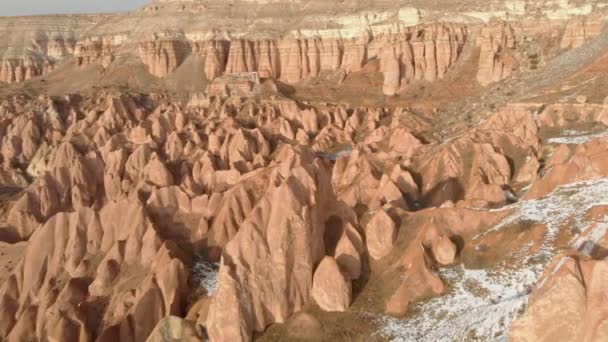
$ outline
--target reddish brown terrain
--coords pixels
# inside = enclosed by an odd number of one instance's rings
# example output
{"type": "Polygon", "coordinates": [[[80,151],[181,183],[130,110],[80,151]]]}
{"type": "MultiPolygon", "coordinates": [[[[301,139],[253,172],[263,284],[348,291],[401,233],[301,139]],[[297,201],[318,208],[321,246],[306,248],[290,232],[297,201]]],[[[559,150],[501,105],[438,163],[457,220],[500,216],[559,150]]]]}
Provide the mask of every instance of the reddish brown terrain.
{"type": "Polygon", "coordinates": [[[0,17],[0,341],[216,341],[608,341],[608,30],[608,2],[597,0],[436,0],[368,1],[274,0],[156,0],[136,11],[115,14],[0,17]]]}

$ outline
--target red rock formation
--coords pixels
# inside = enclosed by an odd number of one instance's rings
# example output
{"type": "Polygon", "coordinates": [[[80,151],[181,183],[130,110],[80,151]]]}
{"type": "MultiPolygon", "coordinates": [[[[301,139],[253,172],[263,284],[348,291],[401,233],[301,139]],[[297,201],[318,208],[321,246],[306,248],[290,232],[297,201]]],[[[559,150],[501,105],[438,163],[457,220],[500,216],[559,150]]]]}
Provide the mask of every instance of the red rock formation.
{"type": "Polygon", "coordinates": [[[90,38],[85,40],[77,42],[74,51],[78,66],[85,66],[95,64],[101,64],[104,68],[109,66],[114,59],[113,49],[112,45],[107,42],[102,38],[90,38]]]}
{"type": "Polygon", "coordinates": [[[313,161],[309,151],[283,150],[283,156],[278,158],[279,162],[269,176],[268,187],[264,195],[241,225],[237,235],[226,245],[218,278],[218,289],[212,300],[207,323],[210,338],[214,340],[231,340],[235,341],[250,340],[253,331],[262,331],[269,323],[285,321],[292,313],[299,311],[310,298],[314,264],[323,257],[323,223],[329,207],[329,177],[325,168],[319,161],[313,161]]]}
{"type": "MultiPolygon", "coordinates": [[[[354,207],[360,204],[365,206],[370,210],[376,211],[385,205],[406,209],[408,206],[405,195],[417,196],[417,187],[411,183],[407,185],[403,184],[405,191],[412,191],[404,194],[393,180],[389,176],[385,175],[378,178],[379,173],[377,168],[373,163],[373,156],[369,156],[358,150],[355,150],[350,155],[341,157],[337,160],[332,177],[332,185],[339,199],[343,201],[350,206],[354,207]]],[[[397,182],[407,182],[408,175],[407,171],[403,171],[404,178],[395,177],[397,182]]]]}
{"type": "Polygon", "coordinates": [[[511,176],[511,169],[506,158],[489,144],[478,143],[468,138],[461,138],[433,152],[434,157],[426,160],[417,170],[425,175],[422,190],[427,205],[439,206],[448,200],[454,202],[461,200],[468,200],[482,206],[501,204],[507,203],[502,187],[510,182],[511,176]],[[463,161],[469,158],[473,159],[465,165],[463,161]]]}
{"type": "Polygon", "coordinates": [[[171,244],[163,244],[140,205],[123,203],[107,205],[99,214],[88,208],[81,209],[71,214],[61,213],[52,218],[32,236],[21,263],[17,266],[0,292],[4,298],[14,304],[14,311],[8,313],[16,319],[4,327],[3,334],[11,339],[27,337],[38,338],[49,336],[60,340],[72,335],[81,339],[89,339],[99,333],[100,338],[123,338],[144,340],[165,314],[178,314],[187,279],[183,263],[174,257],[171,244]],[[94,299],[86,297],[87,291],[109,299],[109,305],[98,314],[106,316],[104,322],[94,326],[85,325],[86,317],[95,307],[94,299]],[[131,292],[124,288],[112,286],[125,278],[127,266],[134,270],[140,267],[150,273],[133,284],[135,291],[131,292]],[[94,280],[91,284],[81,278],[87,274],[92,275],[94,280]],[[140,322],[135,328],[128,323],[132,318],[140,322]],[[71,279],[66,282],[58,282],[57,279],[71,279]],[[100,264],[91,262],[100,259],[100,264]],[[41,298],[39,303],[32,298],[41,298]]]}
{"type": "Polygon", "coordinates": [[[450,67],[458,60],[467,38],[467,31],[465,27],[442,25],[433,25],[407,28],[405,33],[384,38],[389,41],[387,51],[383,53],[382,68],[385,74],[384,95],[393,95],[398,86],[405,86],[414,81],[422,80],[431,82],[444,77],[450,67]],[[399,68],[396,67],[395,58],[399,59],[399,68]]]}
{"type": "Polygon", "coordinates": [[[230,43],[227,41],[209,40],[211,41],[195,42],[192,43],[192,53],[204,59],[204,75],[207,80],[213,80],[223,74],[226,68],[226,62],[229,52],[230,43]]]}
{"type": "Polygon", "coordinates": [[[73,54],[76,42],[74,39],[68,39],[60,37],[56,37],[56,38],[40,42],[46,47],[46,53],[49,57],[57,59],[61,59],[65,57],[73,54]]]}
{"type": "Polygon", "coordinates": [[[573,123],[586,124],[595,123],[608,124],[608,106],[601,104],[578,104],[558,103],[547,105],[541,112],[537,120],[540,125],[546,127],[563,127],[573,123]]]}
{"type": "Polygon", "coordinates": [[[253,42],[245,40],[238,40],[230,42],[230,49],[226,66],[226,73],[236,73],[256,71],[256,60],[254,54],[253,42]]]}
{"type": "Polygon", "coordinates": [[[516,61],[511,50],[516,47],[516,39],[514,30],[508,23],[500,23],[498,24],[492,24],[484,27],[477,40],[477,45],[480,49],[479,66],[478,65],[477,79],[480,84],[484,86],[504,79],[510,76],[516,66],[516,61]]]}
{"type": "Polygon", "coordinates": [[[578,181],[599,179],[608,175],[608,168],[606,151],[608,140],[603,138],[590,141],[578,146],[569,157],[559,154],[554,157],[564,161],[550,161],[551,167],[545,176],[533,183],[529,191],[524,195],[528,199],[541,197],[551,192],[559,186],[578,181]]]}
{"type": "Polygon", "coordinates": [[[342,273],[335,259],[331,257],[324,257],[321,261],[314,274],[311,294],[315,301],[323,310],[332,312],[337,311],[342,312],[347,310],[350,305],[352,292],[350,280],[342,273]]]}
{"type": "Polygon", "coordinates": [[[528,171],[518,166],[519,178],[525,180],[534,180],[538,171],[534,166],[538,161],[540,146],[538,135],[538,126],[530,110],[515,106],[503,109],[493,115],[486,121],[474,129],[465,132],[458,138],[437,147],[429,146],[416,156],[413,169],[422,175],[422,195],[427,205],[440,206],[446,201],[456,202],[463,200],[480,207],[500,205],[506,203],[507,199],[505,191],[516,174],[508,160],[516,161],[518,165],[528,163],[528,171]],[[522,169],[528,174],[522,174],[522,169]]]}
{"type": "Polygon", "coordinates": [[[0,60],[0,82],[12,83],[21,82],[50,72],[54,69],[54,65],[51,61],[28,56],[23,58],[4,59],[0,60]]]}
{"type": "Polygon", "coordinates": [[[155,76],[159,77],[163,77],[175,71],[183,62],[188,53],[189,48],[186,43],[178,39],[165,38],[167,39],[159,39],[151,41],[146,41],[139,44],[139,55],[143,63],[147,66],[150,73],[155,76]]]}
{"type": "Polygon", "coordinates": [[[180,318],[176,316],[170,316],[160,321],[154,330],[146,340],[146,342],[163,342],[177,340],[187,342],[194,342],[201,341],[202,338],[191,321],[180,318]]]}
{"type": "MultiPolygon", "coordinates": [[[[603,106],[587,104],[549,108],[536,115],[541,105],[511,105],[455,134],[443,130],[444,116],[427,102],[413,108],[356,108],[325,103],[295,101],[280,95],[281,82],[261,84],[274,95],[261,93],[252,98],[192,96],[187,103],[168,94],[110,95],[103,93],[48,98],[8,97],[0,104],[1,163],[0,182],[7,197],[0,207],[0,239],[28,246],[14,268],[6,271],[0,291],[0,337],[65,340],[158,340],[167,336],[188,340],[202,337],[196,322],[215,340],[247,340],[276,322],[316,326],[303,310],[348,311],[351,300],[368,300],[367,284],[378,287],[376,303],[393,315],[404,315],[418,301],[444,293],[449,284],[436,269],[464,262],[482,245],[478,237],[519,208],[517,204],[502,210],[485,210],[514,201],[520,188],[531,183],[530,196],[543,194],[568,181],[604,177],[603,140],[576,147],[556,147],[551,159],[542,161],[551,147],[541,145],[539,126],[561,127],[569,122],[604,123],[603,106]],[[216,288],[197,278],[196,264],[221,260],[216,288]],[[10,193],[9,185],[23,187],[10,193]],[[353,299],[353,284],[359,295],[353,299]]],[[[413,27],[398,35],[349,39],[317,39],[198,41],[184,48],[190,63],[198,63],[208,81],[227,72],[258,72],[260,76],[295,82],[332,71],[356,72],[371,58],[390,52],[382,61],[388,93],[395,94],[410,82],[438,80],[459,59],[469,30],[454,25],[413,27]]],[[[147,64],[165,74],[178,67],[176,42],[161,40],[141,46],[147,64]]],[[[496,228],[496,236],[510,236],[496,228]]],[[[203,275],[214,279],[214,269],[203,275]]]]}
{"type": "Polygon", "coordinates": [[[366,231],[366,241],[368,252],[373,259],[381,259],[390,253],[393,247],[393,245],[397,237],[397,230],[393,221],[384,210],[378,210],[367,224],[366,231]]]}
{"type": "Polygon", "coordinates": [[[400,88],[401,73],[401,68],[393,47],[389,47],[384,54],[382,61],[382,69],[384,76],[383,94],[389,96],[393,96],[397,93],[400,88]]]}
{"type": "Polygon", "coordinates": [[[340,269],[352,280],[357,279],[361,276],[362,260],[362,254],[364,250],[364,243],[360,234],[351,224],[347,223],[343,230],[343,232],[338,242],[334,253],[336,261],[340,267],[340,269]]]}
{"type": "MultiPolygon", "coordinates": [[[[485,229],[488,225],[495,223],[508,214],[508,212],[481,212],[469,209],[447,208],[429,209],[408,216],[407,222],[400,228],[408,232],[407,245],[396,251],[401,257],[389,268],[399,275],[397,289],[387,300],[385,309],[387,313],[397,316],[402,316],[408,312],[410,305],[425,297],[441,295],[445,290],[444,282],[433,269],[453,262],[458,253],[457,249],[451,241],[451,236],[468,236],[485,229]]],[[[397,244],[402,243],[401,237],[397,244]]]]}
{"type": "Polygon", "coordinates": [[[583,45],[586,41],[599,35],[602,31],[604,27],[604,22],[593,18],[579,17],[575,17],[568,22],[561,40],[560,46],[562,49],[573,48],[577,48],[583,45]]]}
{"type": "Polygon", "coordinates": [[[441,265],[446,266],[451,264],[455,261],[457,254],[457,247],[448,237],[442,236],[437,240],[433,241],[432,248],[433,255],[436,261],[441,265]]]}
{"type": "Polygon", "coordinates": [[[575,341],[598,341],[608,339],[608,327],[605,323],[607,312],[604,303],[606,296],[605,283],[608,279],[608,264],[606,260],[595,260],[575,255],[570,256],[566,255],[556,258],[550,267],[540,279],[530,298],[526,312],[514,322],[509,331],[509,340],[516,341],[575,341]]]}

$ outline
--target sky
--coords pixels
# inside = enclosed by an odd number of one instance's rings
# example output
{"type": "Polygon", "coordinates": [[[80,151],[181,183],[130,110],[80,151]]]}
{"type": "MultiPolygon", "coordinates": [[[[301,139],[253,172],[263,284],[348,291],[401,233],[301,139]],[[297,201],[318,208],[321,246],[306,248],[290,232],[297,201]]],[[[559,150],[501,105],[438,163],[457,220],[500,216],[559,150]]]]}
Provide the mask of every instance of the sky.
{"type": "Polygon", "coordinates": [[[72,13],[111,12],[131,10],[150,2],[150,0],[0,0],[0,16],[28,15],[39,14],[72,13]]]}

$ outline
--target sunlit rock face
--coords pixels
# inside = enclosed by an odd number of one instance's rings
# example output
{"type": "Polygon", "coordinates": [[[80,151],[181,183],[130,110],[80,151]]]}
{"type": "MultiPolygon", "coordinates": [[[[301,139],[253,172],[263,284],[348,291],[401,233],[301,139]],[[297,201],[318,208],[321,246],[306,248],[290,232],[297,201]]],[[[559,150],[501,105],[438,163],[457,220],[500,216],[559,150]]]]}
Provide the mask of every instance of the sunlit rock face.
{"type": "Polygon", "coordinates": [[[485,5],[467,2],[458,7],[445,3],[400,7],[396,4],[387,5],[379,0],[363,5],[350,0],[340,5],[309,0],[243,1],[237,8],[219,1],[181,1],[153,1],[142,9],[126,14],[83,15],[9,18],[1,19],[7,24],[0,33],[10,39],[0,40],[1,61],[0,81],[7,83],[22,82],[51,72],[67,61],[81,66],[100,65],[106,68],[120,57],[137,55],[152,76],[165,77],[172,74],[197,51],[204,51],[204,58],[195,58],[188,67],[201,63],[208,81],[225,73],[259,72],[262,77],[271,77],[290,83],[316,77],[323,71],[338,71],[346,74],[357,71],[370,59],[382,58],[385,76],[384,93],[390,96],[414,80],[434,81],[443,77],[461,54],[470,32],[474,32],[476,44],[480,49],[477,80],[483,86],[505,79],[520,66],[520,56],[512,51],[518,43],[523,43],[529,31],[538,31],[541,27],[560,37],[560,47],[565,49],[578,47],[601,32],[603,25],[600,4],[578,5],[537,0],[523,5],[521,1],[496,2],[485,5]],[[261,30],[248,29],[247,19],[253,12],[261,30]],[[225,41],[227,46],[199,49],[213,41],[225,41]],[[534,28],[534,19],[547,23],[534,28]],[[349,8],[348,14],[339,7],[349,8]],[[229,20],[220,20],[229,14],[229,20]]]}

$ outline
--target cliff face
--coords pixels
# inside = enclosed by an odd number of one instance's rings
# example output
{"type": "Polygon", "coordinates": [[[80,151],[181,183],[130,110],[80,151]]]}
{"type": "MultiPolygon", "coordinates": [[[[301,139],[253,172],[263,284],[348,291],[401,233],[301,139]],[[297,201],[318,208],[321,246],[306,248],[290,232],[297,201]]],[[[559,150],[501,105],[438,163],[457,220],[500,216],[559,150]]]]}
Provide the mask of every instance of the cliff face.
{"type": "Polygon", "coordinates": [[[200,57],[203,61],[203,65],[204,75],[207,80],[212,80],[220,76],[226,68],[226,63],[230,47],[230,43],[228,41],[218,40],[211,40],[207,41],[192,42],[192,50],[193,54],[200,57]]]}
{"type": "Polygon", "coordinates": [[[563,49],[580,47],[585,41],[600,34],[605,25],[605,22],[596,18],[576,17],[569,21],[565,29],[560,45],[563,49]]]}
{"type": "Polygon", "coordinates": [[[187,45],[180,41],[168,39],[169,40],[159,40],[144,42],[139,44],[139,55],[141,60],[149,69],[150,73],[158,77],[163,77],[173,72],[183,61],[187,53],[187,45]]]}
{"type": "Polygon", "coordinates": [[[561,48],[575,48],[598,34],[603,26],[604,9],[598,5],[555,4],[549,1],[535,0],[522,5],[517,0],[506,3],[492,1],[481,5],[468,0],[458,7],[444,0],[435,5],[419,4],[415,7],[400,7],[373,0],[363,4],[350,0],[340,4],[303,0],[298,2],[270,1],[247,1],[234,8],[215,0],[203,5],[196,1],[156,1],[138,11],[125,14],[0,18],[0,42],[1,68],[0,81],[10,83],[23,81],[52,71],[61,60],[73,58],[73,64],[81,66],[97,64],[107,68],[120,55],[137,56],[153,76],[165,77],[180,67],[189,56],[197,56],[206,79],[211,80],[221,75],[245,72],[258,72],[261,78],[272,78],[291,83],[318,76],[322,71],[340,71],[338,79],[358,70],[370,59],[381,58],[382,70],[387,77],[384,87],[387,94],[397,92],[413,81],[434,81],[443,77],[460,56],[471,32],[482,30],[475,42],[480,49],[478,79],[482,86],[507,78],[518,63],[510,50],[515,49],[514,22],[529,22],[539,18],[562,24],[561,48]],[[439,25],[433,23],[438,21],[451,23],[439,25]],[[449,13],[450,20],[443,19],[449,13]]]}
{"type": "Polygon", "coordinates": [[[343,68],[350,71],[359,70],[365,61],[367,53],[367,41],[363,39],[339,39],[307,38],[303,39],[262,40],[253,41],[249,40],[239,40],[231,43],[228,60],[225,73],[249,72],[254,71],[259,73],[261,78],[269,77],[283,80],[289,83],[293,83],[309,77],[316,77],[322,71],[333,71],[343,68]]]}
{"type": "MultiPolygon", "coordinates": [[[[432,25],[407,28],[401,33],[383,35],[375,38],[368,34],[357,38],[342,38],[266,39],[252,40],[248,39],[192,41],[180,38],[146,41],[138,44],[138,56],[153,76],[164,77],[174,72],[191,55],[199,57],[206,79],[211,80],[225,74],[235,74],[249,72],[257,72],[261,78],[279,79],[287,83],[295,83],[308,78],[316,77],[323,71],[340,71],[344,74],[360,70],[368,60],[379,57],[384,59],[387,51],[392,48],[398,57],[399,65],[396,69],[400,84],[405,85],[415,80],[433,81],[443,77],[453,63],[458,59],[467,37],[467,27],[452,25],[432,25]]],[[[77,65],[85,65],[97,63],[107,67],[113,59],[113,47],[102,40],[97,39],[76,43],[77,65]]]]}
{"type": "Polygon", "coordinates": [[[77,43],[74,50],[74,55],[76,59],[76,64],[79,66],[85,66],[93,64],[99,64],[106,68],[114,59],[112,48],[107,42],[102,39],[87,39],[77,43]]]}
{"type": "Polygon", "coordinates": [[[429,27],[418,27],[408,28],[404,34],[386,37],[387,45],[382,48],[382,70],[385,76],[384,89],[385,95],[393,95],[402,87],[415,80],[421,80],[432,82],[443,77],[451,66],[458,60],[467,38],[467,28],[463,26],[434,25],[429,27]]]}
{"type": "Polygon", "coordinates": [[[93,25],[107,17],[102,15],[51,15],[46,16],[18,17],[14,18],[8,17],[0,18],[0,82],[12,83],[24,81],[34,77],[39,76],[54,70],[56,63],[75,54],[75,47],[80,35],[85,34],[93,25]]]}
{"type": "Polygon", "coordinates": [[[511,75],[515,66],[515,59],[511,50],[515,48],[515,36],[513,28],[508,23],[502,23],[483,27],[480,36],[477,41],[477,45],[480,49],[479,66],[478,68],[477,79],[481,85],[485,85],[505,79],[511,75]]]}
{"type": "Polygon", "coordinates": [[[53,65],[51,61],[45,60],[37,60],[31,57],[24,57],[26,58],[4,59],[0,65],[0,81],[8,83],[21,82],[46,73],[53,70],[53,65]]]}
{"type": "Polygon", "coordinates": [[[54,70],[54,64],[60,60],[75,53],[75,40],[71,38],[57,37],[53,38],[43,37],[39,37],[31,42],[32,48],[28,49],[24,54],[15,54],[11,51],[15,51],[9,47],[4,54],[4,57],[0,59],[0,82],[12,83],[17,82],[21,82],[44,74],[54,70]]]}

